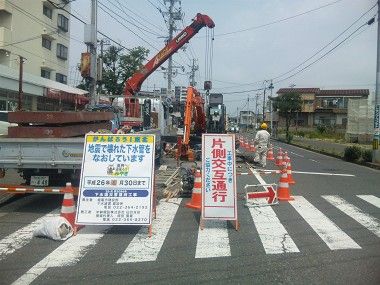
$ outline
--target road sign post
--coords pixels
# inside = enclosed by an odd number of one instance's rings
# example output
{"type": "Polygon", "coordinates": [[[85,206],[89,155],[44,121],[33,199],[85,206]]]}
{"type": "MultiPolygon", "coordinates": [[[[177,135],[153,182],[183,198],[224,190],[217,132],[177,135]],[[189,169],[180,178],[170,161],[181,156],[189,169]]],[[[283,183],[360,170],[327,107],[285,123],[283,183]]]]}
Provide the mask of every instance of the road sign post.
{"type": "Polygon", "coordinates": [[[111,134],[86,134],[81,177],[76,218],[76,224],[92,225],[96,224],[113,225],[146,225],[151,226],[153,208],[155,141],[155,136],[148,134],[115,135],[111,134]]]}
{"type": "Polygon", "coordinates": [[[238,230],[237,206],[236,183],[235,156],[235,135],[231,134],[203,134],[202,137],[202,197],[202,220],[207,219],[232,220],[235,221],[235,226],[238,230]]]}

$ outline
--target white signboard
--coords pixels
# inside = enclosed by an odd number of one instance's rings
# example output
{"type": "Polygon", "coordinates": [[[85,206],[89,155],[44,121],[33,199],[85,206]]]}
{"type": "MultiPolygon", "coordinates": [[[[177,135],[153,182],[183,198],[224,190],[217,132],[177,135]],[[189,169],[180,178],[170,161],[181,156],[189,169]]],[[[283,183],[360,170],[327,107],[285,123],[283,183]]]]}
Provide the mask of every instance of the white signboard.
{"type": "Polygon", "coordinates": [[[148,134],[115,135],[111,134],[86,134],[85,145],[82,163],[82,169],[76,217],[76,224],[82,224],[150,225],[152,218],[154,179],[155,136],[148,134]]]}
{"type": "Polygon", "coordinates": [[[202,219],[237,220],[237,206],[236,183],[235,158],[235,136],[232,134],[203,134],[202,139],[202,219]]]}

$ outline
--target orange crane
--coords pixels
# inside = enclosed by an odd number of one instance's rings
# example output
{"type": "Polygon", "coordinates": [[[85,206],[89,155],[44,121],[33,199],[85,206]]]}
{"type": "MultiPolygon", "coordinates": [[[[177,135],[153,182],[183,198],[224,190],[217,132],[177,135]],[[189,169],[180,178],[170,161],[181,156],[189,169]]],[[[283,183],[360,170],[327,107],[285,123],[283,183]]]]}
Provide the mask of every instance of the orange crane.
{"type": "Polygon", "coordinates": [[[198,135],[206,132],[206,117],[204,107],[205,100],[195,88],[191,86],[187,88],[187,95],[184,116],[184,126],[183,137],[179,136],[177,142],[177,159],[186,159],[190,161],[194,161],[194,153],[189,144],[190,142],[190,135],[192,127],[194,127],[194,133],[198,135]]]}
{"type": "Polygon", "coordinates": [[[142,84],[148,76],[152,73],[185,44],[189,42],[189,40],[197,34],[200,29],[207,26],[209,28],[214,28],[215,25],[213,21],[209,16],[198,13],[191,24],[185,28],[174,38],[146,64],[142,67],[127,80],[125,85],[124,96],[125,94],[124,115],[128,119],[125,123],[130,125],[137,126],[141,124],[140,119],[140,107],[138,98],[132,98],[141,88],[142,84]]]}

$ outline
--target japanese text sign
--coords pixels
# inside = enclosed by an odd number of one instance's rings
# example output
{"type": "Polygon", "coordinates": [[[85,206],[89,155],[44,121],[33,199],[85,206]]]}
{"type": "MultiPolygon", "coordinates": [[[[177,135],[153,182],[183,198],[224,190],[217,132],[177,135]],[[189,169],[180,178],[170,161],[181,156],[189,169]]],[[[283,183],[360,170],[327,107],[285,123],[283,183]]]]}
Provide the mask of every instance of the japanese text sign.
{"type": "Polygon", "coordinates": [[[86,134],[84,150],[76,219],[77,224],[98,224],[139,225],[151,225],[152,216],[155,146],[155,136],[150,134],[141,135],[137,134],[126,135],[100,134],[86,134]]]}
{"type": "Polygon", "coordinates": [[[203,134],[202,139],[202,219],[212,219],[233,220],[237,220],[237,206],[236,183],[235,158],[235,138],[233,134],[229,135],[225,134],[203,134]]]}

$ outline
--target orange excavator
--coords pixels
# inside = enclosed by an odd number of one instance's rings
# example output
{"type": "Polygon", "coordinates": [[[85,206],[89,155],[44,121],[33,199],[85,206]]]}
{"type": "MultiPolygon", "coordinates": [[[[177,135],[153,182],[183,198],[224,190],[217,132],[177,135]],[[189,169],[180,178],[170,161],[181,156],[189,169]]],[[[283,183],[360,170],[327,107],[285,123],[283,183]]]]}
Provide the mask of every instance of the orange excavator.
{"type": "Polygon", "coordinates": [[[142,67],[126,81],[124,93],[125,96],[124,101],[124,118],[122,124],[133,126],[142,126],[139,99],[133,96],[141,89],[142,84],[148,76],[152,73],[184,45],[193,37],[198,33],[200,29],[207,26],[209,28],[214,28],[215,25],[213,21],[209,16],[198,13],[191,24],[185,28],[174,38],[146,64],[142,67]]]}
{"type": "Polygon", "coordinates": [[[193,133],[200,135],[206,132],[206,117],[204,109],[204,105],[205,101],[198,91],[193,87],[187,87],[187,94],[185,110],[184,115],[184,120],[183,137],[178,136],[177,145],[177,160],[181,159],[185,159],[191,161],[195,159],[193,150],[190,147],[190,134],[193,128],[193,133]]]}

